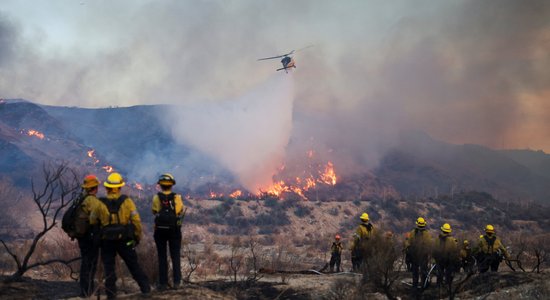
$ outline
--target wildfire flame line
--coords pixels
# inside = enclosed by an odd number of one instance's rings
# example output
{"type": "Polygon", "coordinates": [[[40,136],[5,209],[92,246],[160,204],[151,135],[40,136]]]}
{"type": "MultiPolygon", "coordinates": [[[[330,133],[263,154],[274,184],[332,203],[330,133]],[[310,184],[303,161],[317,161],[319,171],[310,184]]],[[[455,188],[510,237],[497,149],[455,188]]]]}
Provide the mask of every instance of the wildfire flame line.
{"type": "MultiPolygon", "coordinates": [[[[334,168],[333,163],[329,161],[322,171],[318,172],[317,176],[310,175],[304,178],[300,177],[295,177],[293,183],[288,183],[283,180],[276,181],[268,188],[264,190],[260,189],[257,195],[265,194],[279,197],[286,192],[292,192],[300,196],[305,199],[307,199],[303,193],[315,187],[318,183],[333,186],[337,184],[337,177],[334,168]]],[[[307,151],[308,157],[313,156],[313,151],[307,151]]]]}
{"type": "Polygon", "coordinates": [[[29,136],[33,136],[40,139],[44,139],[45,137],[46,136],[42,133],[38,131],[33,129],[30,129],[25,132],[25,130],[22,130],[21,133],[24,133],[28,135],[29,136]]]}

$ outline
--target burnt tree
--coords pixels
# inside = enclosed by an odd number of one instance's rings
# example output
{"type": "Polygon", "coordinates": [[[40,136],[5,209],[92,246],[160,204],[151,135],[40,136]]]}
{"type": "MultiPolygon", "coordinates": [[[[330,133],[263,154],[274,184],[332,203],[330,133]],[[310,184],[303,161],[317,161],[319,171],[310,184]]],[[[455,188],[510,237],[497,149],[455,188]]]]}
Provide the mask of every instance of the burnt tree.
{"type": "Polygon", "coordinates": [[[32,196],[33,201],[36,206],[41,217],[42,225],[38,232],[35,233],[28,248],[20,253],[16,253],[4,240],[0,240],[1,243],[15,263],[16,267],[16,271],[5,279],[4,282],[20,281],[25,273],[31,269],[40,266],[49,265],[55,263],[61,263],[67,265],[79,259],[79,257],[70,259],[54,258],[42,261],[30,261],[39,243],[49,231],[56,226],[58,218],[62,212],[78,194],[79,184],[78,177],[74,171],[67,166],[67,163],[62,163],[58,165],[43,164],[42,173],[44,182],[42,187],[37,187],[31,178],[32,196]]]}

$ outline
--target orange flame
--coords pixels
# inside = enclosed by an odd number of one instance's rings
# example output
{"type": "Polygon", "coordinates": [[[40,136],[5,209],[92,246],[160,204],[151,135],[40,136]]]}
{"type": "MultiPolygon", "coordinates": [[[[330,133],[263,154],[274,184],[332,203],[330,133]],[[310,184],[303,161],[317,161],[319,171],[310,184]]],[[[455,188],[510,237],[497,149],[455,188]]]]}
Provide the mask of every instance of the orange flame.
{"type": "Polygon", "coordinates": [[[32,129],[31,129],[27,131],[27,135],[30,136],[34,136],[40,139],[44,139],[44,134],[36,130],[32,129]]]}
{"type": "Polygon", "coordinates": [[[142,185],[139,183],[135,183],[134,186],[136,189],[142,191],[143,189],[142,185]]]}
{"type": "MultiPolygon", "coordinates": [[[[303,193],[315,187],[318,183],[335,186],[337,182],[337,177],[334,168],[333,163],[329,161],[323,170],[319,170],[316,176],[310,174],[306,177],[302,177],[298,176],[291,180],[293,182],[285,182],[284,180],[274,181],[271,186],[266,189],[259,189],[258,195],[266,194],[279,197],[286,192],[292,192],[300,196],[305,199],[307,199],[303,193]]],[[[313,153],[312,150],[307,153],[313,153]]]]}
{"type": "Polygon", "coordinates": [[[321,174],[321,178],[322,182],[323,182],[330,185],[335,185],[337,181],[337,179],[333,166],[332,162],[328,161],[327,166],[326,165],[324,173],[321,174]]]}
{"type": "Polygon", "coordinates": [[[237,198],[241,196],[242,196],[242,191],[238,190],[235,190],[233,193],[229,194],[229,197],[232,198],[237,198]]]}
{"type": "Polygon", "coordinates": [[[311,188],[316,186],[315,180],[311,177],[307,178],[306,179],[306,187],[305,185],[304,189],[307,190],[311,188]]]}
{"type": "Polygon", "coordinates": [[[88,151],[87,152],[87,156],[93,159],[94,163],[95,164],[99,163],[99,161],[95,156],[95,151],[96,150],[92,149],[88,151]]]}
{"type": "Polygon", "coordinates": [[[102,169],[103,169],[108,173],[109,173],[113,172],[113,168],[114,167],[110,166],[106,165],[108,166],[103,166],[102,169]]]}

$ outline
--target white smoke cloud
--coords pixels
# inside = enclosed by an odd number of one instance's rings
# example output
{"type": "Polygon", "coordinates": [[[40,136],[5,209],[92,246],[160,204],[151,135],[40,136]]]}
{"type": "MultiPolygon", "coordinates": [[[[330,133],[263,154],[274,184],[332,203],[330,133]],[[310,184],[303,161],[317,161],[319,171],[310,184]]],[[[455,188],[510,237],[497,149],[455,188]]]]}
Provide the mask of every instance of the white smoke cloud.
{"type": "Polygon", "coordinates": [[[292,116],[294,97],[294,90],[292,73],[279,73],[272,76],[265,82],[240,97],[222,102],[171,107],[167,113],[173,136],[179,142],[186,145],[191,145],[213,157],[230,170],[238,177],[242,185],[250,191],[255,192],[260,188],[268,186],[272,181],[273,172],[283,162],[292,127],[292,116]]]}

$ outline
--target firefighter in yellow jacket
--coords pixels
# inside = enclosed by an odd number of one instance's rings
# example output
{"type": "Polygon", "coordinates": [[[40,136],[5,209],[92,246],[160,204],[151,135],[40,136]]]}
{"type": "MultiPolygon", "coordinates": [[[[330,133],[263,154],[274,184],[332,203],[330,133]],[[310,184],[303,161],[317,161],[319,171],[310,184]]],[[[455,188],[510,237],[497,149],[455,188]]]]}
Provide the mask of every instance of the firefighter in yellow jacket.
{"type": "Polygon", "coordinates": [[[474,252],[478,260],[479,264],[479,272],[482,273],[486,272],[490,269],[494,272],[498,271],[499,264],[504,258],[509,260],[509,255],[506,249],[499,238],[496,235],[495,230],[493,225],[488,224],[485,229],[486,235],[481,235],[477,246],[474,252]]]}
{"type": "Polygon", "coordinates": [[[354,235],[353,241],[351,247],[351,251],[352,267],[353,271],[360,271],[360,269],[365,260],[365,257],[367,249],[368,240],[373,236],[374,232],[374,226],[370,222],[368,213],[363,213],[360,217],[361,223],[358,227],[354,235]]]}
{"type": "Polygon", "coordinates": [[[139,265],[135,247],[139,243],[142,233],[142,227],[139,214],[134,203],[128,196],[121,194],[120,190],[125,184],[123,177],[117,173],[112,173],[108,177],[104,184],[108,196],[100,198],[101,203],[92,213],[90,217],[91,224],[100,224],[101,246],[101,255],[104,267],[105,277],[105,286],[108,299],[112,299],[116,297],[116,282],[115,261],[117,253],[122,258],[135,281],[137,282],[143,294],[148,294],[150,290],[149,282],[147,277],[139,265]]]}
{"type": "Polygon", "coordinates": [[[444,280],[450,290],[454,275],[454,273],[458,270],[459,262],[459,255],[458,242],[452,235],[452,229],[450,223],[445,223],[440,228],[441,232],[436,240],[434,247],[434,254],[433,252],[437,267],[437,284],[442,285],[444,280]]]}
{"type": "Polygon", "coordinates": [[[176,288],[181,284],[181,265],[180,258],[182,234],[181,229],[184,207],[181,195],[172,192],[172,187],[177,183],[171,174],[166,173],[161,175],[157,181],[162,191],[154,195],[152,202],[152,212],[155,216],[155,223],[154,238],[157,250],[159,267],[159,277],[158,290],[166,290],[168,282],[167,243],[172,263],[173,279],[173,287],[176,288]]]}
{"type": "Polygon", "coordinates": [[[474,268],[475,261],[473,255],[472,249],[468,240],[464,240],[460,252],[461,267],[462,267],[465,273],[474,273],[474,268]]]}
{"type": "Polygon", "coordinates": [[[85,177],[81,186],[83,190],[82,196],[84,197],[81,204],[81,214],[79,214],[78,219],[75,223],[76,231],[82,233],[77,239],[81,255],[80,277],[79,282],[81,291],[80,293],[80,297],[90,297],[94,291],[94,280],[99,252],[99,244],[96,240],[96,235],[99,233],[91,227],[89,219],[91,213],[100,203],[96,196],[100,182],[95,175],[90,174],[85,177]]]}
{"type": "Polygon", "coordinates": [[[408,237],[405,242],[405,249],[406,261],[410,262],[412,277],[412,285],[414,289],[418,287],[419,276],[421,280],[421,288],[425,282],[428,272],[428,267],[430,260],[432,248],[432,237],[426,227],[427,223],[423,217],[419,217],[416,221],[416,227],[408,235],[408,237]]]}

